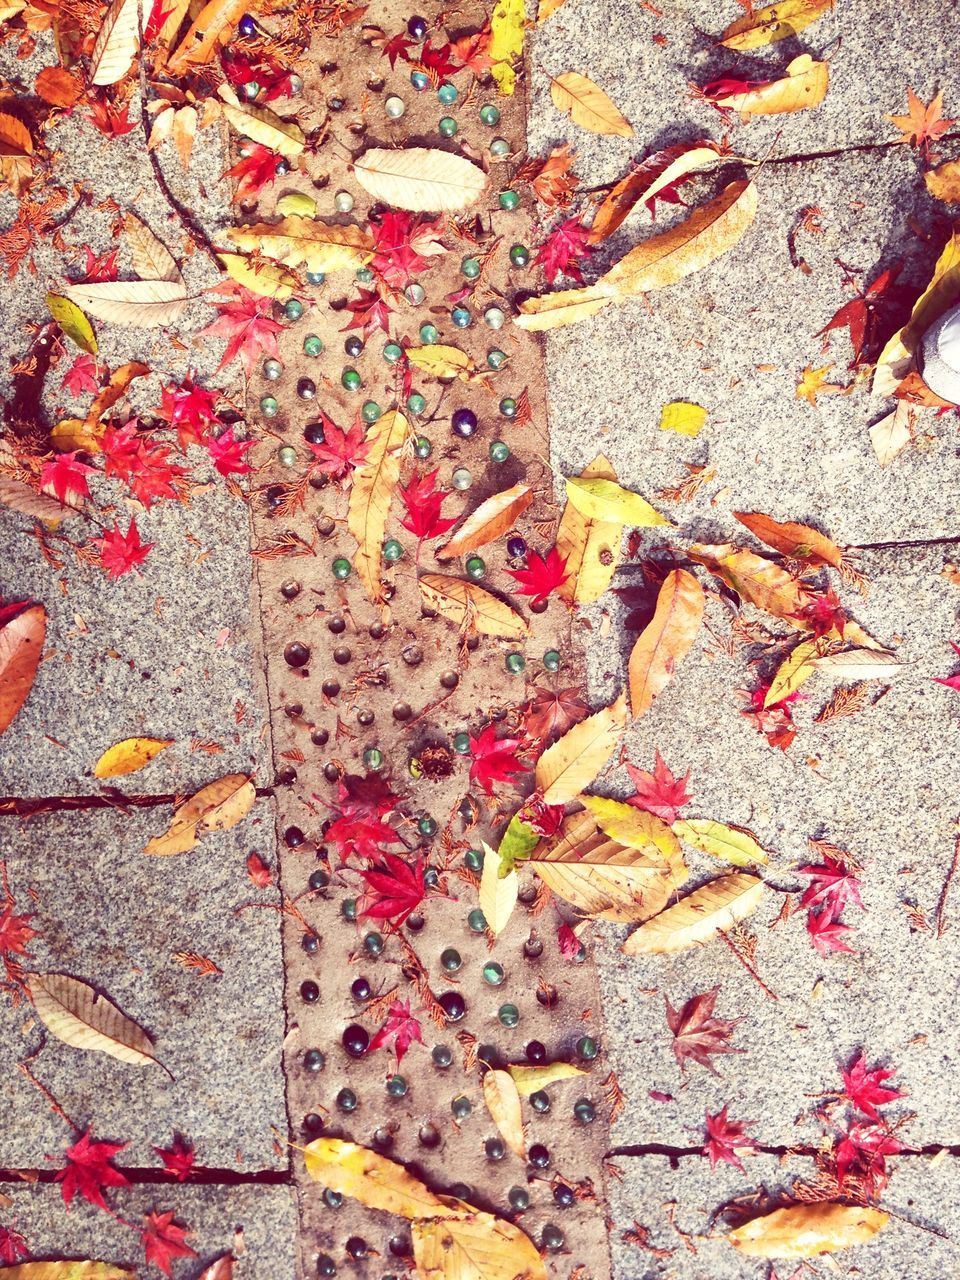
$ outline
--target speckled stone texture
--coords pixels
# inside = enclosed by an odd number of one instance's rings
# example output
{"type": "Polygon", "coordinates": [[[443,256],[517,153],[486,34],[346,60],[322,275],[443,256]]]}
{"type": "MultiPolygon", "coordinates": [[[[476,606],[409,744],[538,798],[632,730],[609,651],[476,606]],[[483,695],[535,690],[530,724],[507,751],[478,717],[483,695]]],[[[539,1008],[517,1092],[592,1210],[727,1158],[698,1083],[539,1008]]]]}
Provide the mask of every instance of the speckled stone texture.
{"type": "Polygon", "coordinates": [[[159,1165],[152,1146],[168,1146],[174,1130],[193,1139],[202,1166],[245,1172],[286,1167],[284,1097],[279,1062],[283,1030],[279,927],[276,890],[256,890],[247,877],[244,862],[251,849],[269,856],[273,817],[269,801],[263,801],[231,832],[208,833],[194,851],[165,859],[143,856],[147,839],[165,830],[172,809],[71,813],[35,817],[24,823],[12,817],[0,818],[0,858],[6,862],[18,912],[34,911],[30,968],[40,972],[63,972],[92,983],[153,1035],[157,1052],[173,1079],[156,1066],[136,1067],[47,1038],[29,1007],[3,1005],[0,1044],[0,1111],[10,1119],[0,1137],[0,1165],[42,1169],[71,1142],[71,1133],[17,1066],[31,1054],[31,1068],[78,1125],[93,1125],[96,1136],[130,1143],[123,1158],[142,1167],[159,1165]],[[212,961],[221,973],[207,976],[175,959],[177,953],[195,953],[212,961]]]}

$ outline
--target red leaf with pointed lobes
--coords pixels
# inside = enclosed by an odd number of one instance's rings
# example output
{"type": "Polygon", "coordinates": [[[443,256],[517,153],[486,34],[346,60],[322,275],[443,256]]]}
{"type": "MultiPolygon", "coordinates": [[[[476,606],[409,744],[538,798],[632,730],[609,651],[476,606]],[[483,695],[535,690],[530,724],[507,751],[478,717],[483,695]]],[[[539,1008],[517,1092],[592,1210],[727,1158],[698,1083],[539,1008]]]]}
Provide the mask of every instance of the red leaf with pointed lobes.
{"type": "Polygon", "coordinates": [[[268,888],[274,882],[270,867],[257,852],[253,851],[248,856],[246,862],[247,873],[252,883],[259,888],[268,888]]]}
{"type": "Polygon", "coordinates": [[[105,475],[128,481],[136,468],[140,453],[141,443],[137,429],[137,419],[133,418],[118,428],[111,425],[107,427],[101,439],[101,447],[105,462],[105,475]]]}
{"type": "Polygon", "coordinates": [[[583,279],[581,267],[594,248],[588,243],[589,229],[583,226],[578,218],[569,218],[557,226],[538,248],[533,264],[543,266],[548,282],[553,283],[560,272],[581,284],[583,279]]]}
{"type": "Polygon", "coordinates": [[[95,545],[99,546],[101,565],[110,577],[116,578],[124,575],[142,563],[155,544],[151,543],[142,544],[136,524],[135,518],[132,518],[126,534],[121,533],[119,524],[115,521],[113,530],[108,530],[102,538],[92,540],[95,545]]]}
{"type": "Polygon", "coordinates": [[[108,1209],[103,1194],[104,1188],[118,1188],[130,1185],[122,1172],[110,1163],[128,1144],[91,1140],[88,1129],[79,1140],[65,1151],[66,1165],[55,1174],[55,1180],[60,1181],[64,1203],[69,1207],[75,1194],[79,1194],[96,1207],[108,1209]]]}
{"type": "Polygon", "coordinates": [[[238,355],[247,377],[252,377],[257,363],[261,356],[279,358],[276,336],[284,327],[271,317],[272,301],[256,294],[236,282],[230,281],[216,285],[216,292],[228,295],[226,299],[218,299],[213,302],[220,313],[219,317],[200,331],[201,335],[219,336],[227,339],[227,349],[217,371],[222,369],[238,355]]]}
{"type": "Polygon", "coordinates": [[[313,795],[315,799],[333,809],[338,815],[325,834],[325,839],[336,846],[343,862],[353,853],[369,858],[383,856],[382,844],[403,843],[396,831],[380,820],[394,810],[398,802],[385,779],[377,775],[366,777],[347,775],[338,782],[338,806],[330,806],[321,796],[313,795]]]}
{"type": "Polygon", "coordinates": [[[390,62],[391,69],[395,69],[398,57],[410,62],[408,51],[414,44],[402,30],[385,42],[381,50],[381,56],[387,56],[390,62]]]}
{"type": "Polygon", "coordinates": [[[529,767],[517,758],[516,751],[522,744],[520,739],[507,737],[498,740],[496,736],[496,724],[488,723],[477,737],[469,736],[472,761],[469,780],[479,783],[487,795],[492,797],[494,793],[492,782],[510,782],[515,775],[528,771],[529,767]]]}
{"type": "Polygon", "coordinates": [[[386,1021],[371,1039],[367,1049],[368,1053],[384,1045],[391,1037],[395,1037],[394,1043],[398,1068],[405,1054],[413,1042],[424,1044],[419,1021],[411,1014],[409,1001],[394,1001],[388,1010],[386,1021]]]}
{"type": "Polygon", "coordinates": [[[556,691],[535,687],[533,691],[534,695],[525,712],[524,727],[529,738],[545,743],[553,735],[561,735],[574,724],[583,719],[589,714],[589,708],[580,695],[583,691],[577,686],[556,691]]]}
{"type": "Polygon", "coordinates": [[[146,1263],[157,1266],[166,1276],[171,1277],[171,1263],[174,1258],[200,1256],[184,1242],[190,1228],[182,1228],[174,1223],[174,1211],[159,1213],[153,1211],[144,1217],[145,1226],[141,1233],[146,1263]]]}
{"type": "Polygon", "coordinates": [[[957,120],[942,118],[943,91],[939,92],[928,104],[924,104],[911,87],[907,87],[908,114],[904,116],[889,115],[887,118],[897,125],[903,136],[894,140],[895,144],[910,144],[921,151],[925,156],[929,155],[931,144],[937,141],[957,120]]]}
{"type": "Polygon", "coordinates": [[[220,397],[220,391],[210,391],[194,383],[191,377],[187,376],[180,385],[163,386],[161,393],[161,405],[157,413],[176,429],[180,448],[184,451],[192,444],[205,444],[207,435],[207,429],[216,416],[216,407],[220,397]]]}
{"type": "Polygon", "coordinates": [[[571,961],[577,958],[583,949],[579,939],[569,924],[564,923],[558,928],[557,939],[561,956],[565,959],[571,961]]]}
{"type": "Polygon", "coordinates": [[[98,374],[98,366],[94,357],[87,353],[79,353],[67,371],[62,381],[61,386],[67,389],[72,396],[78,396],[85,393],[95,394],[99,391],[98,374]]]}
{"type": "Polygon", "coordinates": [[[797,731],[792,719],[792,712],[789,704],[801,697],[798,690],[768,707],[763,706],[770,686],[768,682],[753,690],[739,690],[748,700],[750,704],[739,713],[752,720],[755,726],[766,738],[771,747],[785,751],[794,740],[797,731]]]}
{"type": "Polygon", "coordinates": [[[409,212],[388,210],[376,221],[371,221],[369,228],[375,244],[375,254],[369,265],[389,287],[396,289],[404,288],[419,274],[431,267],[430,257],[447,251],[439,243],[441,224],[435,221],[422,221],[409,212]]]}
{"type": "Polygon", "coordinates": [[[665,996],[667,1024],[674,1037],[672,1048],[681,1071],[685,1071],[687,1059],[700,1063],[714,1074],[719,1074],[711,1061],[711,1056],[745,1052],[728,1044],[729,1037],[743,1018],[725,1019],[712,1016],[720,989],[719,985],[706,992],[692,997],[678,1010],[674,1010],[665,996]]]}
{"type": "Polygon", "coordinates": [[[456,74],[462,67],[452,60],[453,47],[448,42],[433,49],[429,39],[424,43],[417,64],[427,71],[432,71],[442,79],[456,74]]]}
{"type": "Polygon", "coordinates": [[[51,486],[58,500],[63,504],[68,504],[68,496],[79,497],[89,497],[89,490],[86,477],[95,473],[96,468],[77,460],[79,451],[74,450],[70,452],[59,453],[43,464],[40,480],[42,487],[51,486]]]}
{"type": "Polygon", "coordinates": [[[896,1068],[873,1067],[868,1069],[864,1053],[861,1049],[848,1069],[842,1071],[844,1087],[844,1097],[861,1112],[874,1120],[879,1120],[878,1107],[906,1096],[904,1092],[886,1085],[885,1082],[896,1074],[896,1068]]]}
{"type": "Polygon", "coordinates": [[[439,471],[435,470],[411,480],[406,487],[401,486],[398,491],[408,514],[401,522],[402,526],[422,539],[432,539],[445,533],[457,523],[458,517],[441,517],[441,507],[451,491],[444,491],[435,487],[439,471]]]}
{"type": "Polygon", "coordinates": [[[813,945],[819,955],[826,958],[832,951],[854,953],[854,949],[844,940],[845,935],[853,931],[850,927],[839,922],[834,908],[826,906],[819,912],[809,911],[807,919],[807,930],[813,945]]]}
{"type": "Polygon", "coordinates": [[[154,1153],[160,1157],[163,1162],[165,1171],[173,1175],[178,1182],[186,1181],[193,1169],[195,1154],[192,1144],[178,1133],[174,1133],[171,1147],[166,1149],[153,1147],[154,1153]]]}
{"type": "Polygon", "coordinates": [[[472,71],[475,76],[483,76],[489,70],[493,63],[488,51],[492,37],[492,33],[488,26],[480,31],[466,34],[451,41],[451,47],[454,54],[462,63],[464,68],[472,71]]]}
{"type": "Polygon", "coordinates": [[[826,592],[815,594],[807,605],[792,616],[811,624],[815,637],[820,637],[835,629],[842,637],[848,618],[833,588],[829,588],[826,592]]]}
{"type": "Polygon", "coordinates": [[[519,812],[519,816],[535,833],[544,838],[548,838],[556,834],[565,819],[565,804],[550,805],[545,802],[539,793],[533,793],[519,812]]]}
{"type": "Polygon", "coordinates": [[[244,454],[254,446],[254,440],[235,440],[234,428],[232,424],[217,437],[210,437],[207,442],[207,446],[217,472],[225,477],[234,474],[248,474],[251,470],[251,466],[244,458],[244,454]]]}
{"type": "Polygon", "coordinates": [[[848,1180],[853,1181],[867,1198],[877,1198],[889,1182],[885,1157],[897,1154],[905,1149],[896,1136],[882,1125],[855,1122],[841,1138],[835,1149],[837,1184],[841,1191],[848,1180]]]}
{"type": "Polygon", "coordinates": [[[171,450],[166,446],[149,447],[141,439],[138,449],[133,472],[129,478],[129,485],[135,497],[149,509],[155,501],[179,497],[177,485],[187,474],[185,469],[168,461],[171,450]]]}
{"type": "Polygon", "coordinates": [[[527,561],[528,567],[520,570],[507,570],[508,574],[521,584],[521,589],[515,594],[532,597],[535,604],[547,599],[549,595],[568,579],[569,575],[566,571],[567,557],[561,557],[555,545],[544,559],[538,552],[530,552],[527,561]]]}
{"type": "Polygon", "coordinates": [[[713,1116],[707,1111],[705,1118],[707,1137],[702,1152],[709,1157],[712,1170],[721,1162],[732,1165],[741,1172],[745,1171],[739,1152],[745,1149],[752,1149],[756,1147],[756,1141],[746,1134],[746,1129],[753,1121],[738,1122],[727,1119],[728,1106],[726,1103],[721,1110],[713,1116]]]}
{"type": "Polygon", "coordinates": [[[347,479],[363,461],[369,448],[364,439],[364,430],[359,414],[349,432],[345,432],[320,410],[319,418],[324,434],[323,444],[307,443],[314,457],[317,468],[332,479],[340,481],[347,479]]]}
{"type": "MultiPolygon", "coordinates": [[[[960,672],[959,672],[944,678],[933,678],[935,682],[940,683],[956,691],[960,691],[960,672]]],[[[960,644],[950,641],[949,643],[959,658],[960,656],[960,644]]]]}
{"type": "Polygon", "coordinates": [[[237,178],[237,187],[233,196],[234,201],[257,197],[266,185],[275,181],[284,158],[280,154],[258,143],[246,143],[250,152],[225,172],[223,176],[237,178]]]}
{"type": "Polygon", "coordinates": [[[97,255],[85,244],[83,248],[85,255],[84,275],[80,283],[104,282],[116,281],[118,273],[117,259],[118,249],[113,249],[101,255],[97,255]]]}
{"type": "Polygon", "coordinates": [[[384,852],[382,865],[368,870],[361,870],[360,874],[366,883],[361,903],[360,915],[391,922],[397,928],[403,925],[412,912],[420,905],[426,894],[423,859],[419,857],[413,867],[398,855],[384,852]]]}
{"type": "Polygon", "coordinates": [[[377,330],[381,330],[389,336],[390,319],[393,309],[376,291],[359,288],[359,297],[346,304],[346,310],[352,314],[353,318],[341,331],[347,331],[353,329],[362,329],[364,340],[377,330]]]}
{"type": "Polygon", "coordinates": [[[31,940],[40,934],[28,923],[33,917],[32,913],[14,915],[12,902],[0,912],[0,955],[5,956],[20,955],[29,956],[27,948],[31,940]]]}
{"type": "Polygon", "coordinates": [[[811,878],[811,882],[801,898],[801,907],[825,907],[837,916],[846,902],[850,901],[866,911],[860,895],[860,883],[857,872],[825,853],[823,864],[809,864],[799,868],[797,874],[811,878]]]}
{"type": "Polygon", "coordinates": [[[642,770],[627,761],[626,767],[635,788],[635,794],[627,799],[627,803],[657,816],[670,825],[677,820],[678,811],[692,799],[685,788],[691,774],[689,770],[682,778],[676,779],[656,748],[654,772],[642,770]]]}
{"type": "Polygon", "coordinates": [[[0,1224],[0,1264],[7,1266],[15,1266],[19,1260],[28,1257],[29,1251],[25,1238],[12,1228],[6,1228],[0,1224]]]}
{"type": "MultiPolygon", "coordinates": [[[[875,278],[868,287],[838,309],[831,319],[813,336],[822,336],[830,331],[847,328],[853,350],[853,359],[849,367],[853,369],[861,364],[865,350],[873,345],[878,309],[884,294],[891,288],[903,264],[899,262],[875,278]]],[[[848,275],[846,283],[851,284],[852,280],[848,275]]]]}
{"type": "Polygon", "coordinates": [[[100,132],[109,137],[118,137],[127,134],[140,127],[140,121],[129,119],[129,103],[114,104],[99,98],[90,101],[91,111],[88,119],[100,132]]]}

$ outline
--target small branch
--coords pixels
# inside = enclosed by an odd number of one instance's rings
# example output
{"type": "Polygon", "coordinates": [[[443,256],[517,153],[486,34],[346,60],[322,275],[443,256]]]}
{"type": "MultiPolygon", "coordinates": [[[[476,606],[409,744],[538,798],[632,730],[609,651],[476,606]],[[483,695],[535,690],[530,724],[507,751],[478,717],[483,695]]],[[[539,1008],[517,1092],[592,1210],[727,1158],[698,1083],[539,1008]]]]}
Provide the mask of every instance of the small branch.
{"type": "Polygon", "coordinates": [[[947,928],[946,915],[946,904],[952,882],[960,864],[960,834],[955,839],[953,855],[940,894],[936,911],[936,932],[938,938],[942,937],[947,928]]]}
{"type": "Polygon", "coordinates": [[[29,1059],[18,1063],[19,1068],[42,1094],[48,1102],[52,1111],[60,1118],[70,1125],[73,1130],[78,1134],[83,1132],[82,1128],[68,1115],[50,1091],[32,1072],[27,1064],[29,1059]]]}
{"type": "Polygon", "coordinates": [[[779,1002],[779,998],[767,985],[753,966],[736,946],[725,931],[720,930],[719,934],[743,966],[758,984],[767,996],[775,1002],[779,1002]]]}

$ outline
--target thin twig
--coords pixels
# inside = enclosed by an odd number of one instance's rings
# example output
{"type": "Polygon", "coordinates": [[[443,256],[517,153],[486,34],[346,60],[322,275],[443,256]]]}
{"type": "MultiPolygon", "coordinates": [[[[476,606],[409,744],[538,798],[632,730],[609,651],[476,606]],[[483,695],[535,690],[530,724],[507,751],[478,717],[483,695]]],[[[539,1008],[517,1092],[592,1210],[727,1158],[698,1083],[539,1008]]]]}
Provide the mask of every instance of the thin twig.
{"type": "Polygon", "coordinates": [[[944,881],[939,898],[936,913],[936,932],[938,938],[942,937],[947,928],[946,917],[946,904],[951,885],[960,863],[960,834],[955,840],[953,856],[944,881]]]}
{"type": "Polygon", "coordinates": [[[775,1002],[779,1002],[779,998],[767,985],[756,970],[736,946],[725,931],[720,930],[719,934],[743,966],[755,980],[767,996],[775,1002]]]}
{"type": "Polygon", "coordinates": [[[44,1096],[47,1100],[52,1111],[70,1125],[76,1133],[81,1133],[82,1129],[65,1111],[50,1091],[32,1072],[27,1064],[28,1059],[18,1063],[19,1068],[44,1096]]]}

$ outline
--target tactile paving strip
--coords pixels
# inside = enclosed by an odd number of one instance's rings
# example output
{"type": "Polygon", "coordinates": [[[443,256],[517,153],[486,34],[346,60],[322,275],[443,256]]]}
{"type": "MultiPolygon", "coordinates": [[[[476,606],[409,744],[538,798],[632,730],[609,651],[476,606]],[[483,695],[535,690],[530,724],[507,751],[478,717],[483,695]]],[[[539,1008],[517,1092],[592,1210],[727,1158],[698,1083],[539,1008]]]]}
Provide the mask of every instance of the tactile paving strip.
{"type": "MultiPolygon", "coordinates": [[[[611,1088],[603,1053],[598,989],[590,948],[581,963],[562,958],[556,941],[561,915],[531,872],[521,871],[520,902],[499,938],[470,928],[478,890],[475,854],[483,838],[494,846],[522,796],[518,788],[497,782],[493,800],[469,780],[470,757],[455,751],[454,738],[496,722],[501,736],[516,728],[534,686],[561,690],[582,679],[571,615],[555,594],[540,612],[514,594],[505,535],[479,552],[486,567],[480,584],[509,601],[531,624],[524,641],[461,635],[453,622],[424,610],[417,582],[417,538],[399,525],[403,507],[394,495],[385,532],[405,548],[401,560],[383,566],[386,601],[374,605],[354,572],[338,582],[332,562],[354,559],[358,545],[346,529],[347,493],[334,482],[311,483],[305,429],[323,413],[346,431],[367,401],[404,411],[410,425],[402,451],[401,484],[438,467],[447,516],[470,513],[486,497],[523,480],[535,486],[535,498],[513,531],[544,555],[554,543],[559,512],[549,468],[543,349],[509,322],[517,291],[539,287],[535,274],[512,267],[508,250],[535,238],[533,201],[520,183],[517,209],[499,207],[526,150],[522,81],[512,98],[462,72],[455,104],[440,104],[435,84],[415,93],[408,62],[391,69],[369,26],[375,22],[388,37],[406,28],[409,15],[393,4],[372,6],[334,38],[314,38],[301,96],[277,107],[325,138],[290,174],[266,190],[249,220],[270,220],[281,195],[297,190],[317,199],[318,216],[365,226],[372,204],[348,166],[366,147],[423,145],[461,151],[491,170],[483,203],[444,219],[443,242],[450,249],[416,277],[425,299],[392,298],[389,333],[373,332],[359,355],[346,354],[346,301],[375,286],[342,271],[299,291],[305,314],[294,322],[277,306],[282,374],[271,382],[256,372],[248,389],[250,419],[260,423],[254,517],[257,558],[278,791],[288,1011],[285,1063],[294,1142],[325,1134],[350,1139],[405,1163],[431,1186],[515,1221],[542,1248],[550,1276],[597,1280],[610,1276],[602,1179],[611,1088]],[[364,886],[357,870],[371,862],[354,856],[345,870],[325,840],[343,775],[383,779],[400,802],[384,819],[404,842],[385,846],[412,864],[421,855],[435,883],[422,906],[397,934],[376,921],[349,918],[364,886]],[[499,1135],[482,1102],[482,1065],[527,1064],[527,1045],[538,1040],[550,1061],[574,1061],[588,1073],[547,1087],[549,1110],[522,1102],[528,1147],[542,1143],[548,1163],[541,1169],[489,1144],[499,1135]],[[412,389],[427,401],[421,414],[407,411],[402,369],[382,355],[388,340],[416,347],[427,322],[490,376],[444,384],[413,369],[412,389]],[[409,1000],[424,1032],[398,1068],[391,1045],[354,1058],[343,1047],[343,1031],[358,1024],[372,1037],[392,999],[409,1000]],[[480,429],[466,440],[451,433],[451,414],[462,407],[474,410],[480,429]],[[463,1016],[450,1019],[436,1001],[448,992],[462,996],[463,1016]],[[485,263],[479,279],[469,281],[460,264],[472,255],[485,263]],[[383,105],[391,94],[404,100],[404,115],[390,120],[383,105]],[[502,115],[494,128],[481,122],[480,107],[492,102],[502,115]],[[470,309],[471,324],[458,329],[450,317],[454,304],[470,309]],[[346,367],[359,372],[363,387],[353,392],[341,384],[346,367]],[[562,655],[559,673],[546,670],[542,655],[553,648],[562,655]],[[335,196],[346,191],[354,200],[352,212],[336,215],[335,196]],[[324,344],[320,356],[305,355],[303,339],[312,333],[324,344]],[[262,396],[275,396],[278,412],[265,420],[258,409],[262,396]],[[455,139],[437,133],[441,115],[458,121],[455,139]],[[461,966],[449,972],[439,958],[448,949],[459,951],[461,966]],[[494,136],[510,142],[507,159],[490,155],[494,136]],[[514,418],[499,412],[504,396],[522,403],[514,418]],[[383,757],[378,769],[367,769],[363,755],[374,747],[383,757]],[[510,447],[505,462],[490,458],[495,439],[510,447]],[[525,671],[509,672],[507,654],[524,655],[525,671]],[[315,400],[297,396],[304,377],[316,386],[315,400]],[[489,307],[506,315],[502,328],[486,322],[489,307]],[[355,980],[367,979],[371,997],[356,999],[355,980]],[[508,358],[494,371],[487,356],[498,349],[508,358]],[[431,441],[429,459],[417,455],[415,441],[431,441]]],[[[302,1201],[302,1275],[395,1276],[413,1267],[404,1220],[365,1209],[310,1182],[296,1156],[302,1201]]],[[[440,539],[423,543],[418,570],[466,576],[462,560],[435,561],[440,539]]],[[[437,28],[427,8],[434,47],[458,32],[437,28]]],[[[479,29],[486,15],[462,12],[479,29]]]]}

